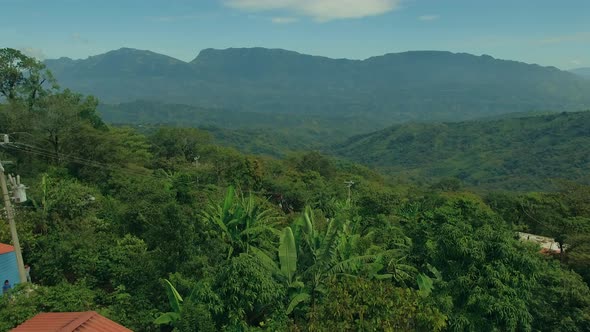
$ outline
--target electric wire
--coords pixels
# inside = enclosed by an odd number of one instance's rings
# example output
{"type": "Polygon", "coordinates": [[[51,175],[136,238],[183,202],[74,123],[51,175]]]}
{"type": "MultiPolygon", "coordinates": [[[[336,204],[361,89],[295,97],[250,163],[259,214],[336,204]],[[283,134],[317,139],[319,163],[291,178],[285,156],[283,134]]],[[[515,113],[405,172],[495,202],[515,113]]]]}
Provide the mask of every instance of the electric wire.
{"type": "Polygon", "coordinates": [[[67,161],[69,162],[91,167],[100,168],[113,171],[119,171],[135,175],[144,176],[152,176],[149,173],[141,171],[110,164],[103,163],[70,155],[56,155],[54,152],[36,147],[20,143],[10,143],[1,145],[1,146],[14,151],[18,151],[50,159],[67,161]]]}

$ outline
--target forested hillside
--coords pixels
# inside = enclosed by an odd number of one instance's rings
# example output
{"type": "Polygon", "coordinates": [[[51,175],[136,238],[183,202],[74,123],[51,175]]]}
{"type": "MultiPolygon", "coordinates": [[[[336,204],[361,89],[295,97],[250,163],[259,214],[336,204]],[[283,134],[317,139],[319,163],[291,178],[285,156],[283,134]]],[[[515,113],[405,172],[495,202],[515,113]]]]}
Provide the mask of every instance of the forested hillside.
{"type": "Polygon", "coordinates": [[[192,61],[188,63],[148,51],[124,48],[81,60],[61,59],[44,61],[63,86],[99,97],[103,103],[116,103],[143,100],[263,113],[315,114],[359,117],[386,123],[415,120],[455,121],[512,112],[540,110],[580,110],[590,107],[590,83],[571,73],[552,68],[461,53],[422,51],[388,54],[361,60],[334,59],[306,55],[284,50],[257,48],[246,49],[204,50],[192,61]]]}
{"type": "Polygon", "coordinates": [[[551,179],[563,178],[585,183],[590,183],[590,111],[589,112],[563,113],[503,119],[492,121],[475,121],[456,123],[418,124],[399,125],[374,133],[352,137],[344,143],[334,147],[334,154],[378,168],[387,174],[419,180],[452,177],[459,179],[469,186],[488,189],[535,190],[544,190],[552,188],[551,179]]]}
{"type": "Polygon", "coordinates": [[[114,105],[104,104],[99,105],[98,110],[105,122],[115,125],[128,125],[135,126],[145,131],[161,125],[201,128],[210,132],[220,144],[237,148],[243,152],[283,157],[290,151],[313,150],[319,150],[336,143],[355,134],[370,132],[375,128],[379,128],[383,125],[378,119],[369,115],[353,115],[349,116],[324,114],[296,113],[271,113],[236,111],[218,108],[214,109],[187,105],[142,101],[136,101],[114,105]]]}
{"type": "MultiPolygon", "coordinates": [[[[489,192],[482,196],[465,190],[454,181],[441,181],[430,187],[395,184],[366,167],[311,152],[297,153],[281,159],[247,155],[216,145],[208,132],[193,128],[157,126],[143,133],[127,127],[109,127],[97,114],[98,99],[55,87],[42,65],[12,49],[0,49],[0,133],[8,134],[9,141],[0,145],[0,161],[13,160],[5,166],[10,174],[19,174],[28,188],[29,201],[15,206],[18,230],[25,262],[31,265],[32,284],[19,285],[0,298],[0,331],[8,330],[38,313],[94,310],[135,331],[534,331],[588,331],[590,327],[590,246],[590,187],[562,181],[556,191],[514,194],[489,192]],[[556,238],[562,251],[551,254],[541,254],[538,244],[518,241],[517,229],[556,238]]],[[[580,149],[588,130],[582,113],[541,118],[535,126],[548,130],[541,122],[558,122],[565,134],[577,129],[580,149]]],[[[11,243],[7,223],[1,218],[0,243],[11,243]]],[[[464,123],[455,125],[466,129],[474,124],[464,123]]]]}

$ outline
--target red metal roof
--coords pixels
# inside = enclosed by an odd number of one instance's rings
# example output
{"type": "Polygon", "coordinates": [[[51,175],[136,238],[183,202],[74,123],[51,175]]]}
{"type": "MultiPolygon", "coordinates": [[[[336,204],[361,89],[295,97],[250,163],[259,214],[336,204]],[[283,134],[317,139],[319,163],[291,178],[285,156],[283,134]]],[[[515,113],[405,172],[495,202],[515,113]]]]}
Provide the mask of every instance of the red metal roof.
{"type": "Polygon", "coordinates": [[[86,312],[51,313],[40,313],[12,330],[18,332],[72,332],[77,331],[100,332],[129,332],[130,330],[104,317],[93,311],[86,312]]]}
{"type": "Polygon", "coordinates": [[[0,255],[3,254],[7,253],[12,252],[14,251],[14,247],[11,245],[0,243],[0,255]]]}

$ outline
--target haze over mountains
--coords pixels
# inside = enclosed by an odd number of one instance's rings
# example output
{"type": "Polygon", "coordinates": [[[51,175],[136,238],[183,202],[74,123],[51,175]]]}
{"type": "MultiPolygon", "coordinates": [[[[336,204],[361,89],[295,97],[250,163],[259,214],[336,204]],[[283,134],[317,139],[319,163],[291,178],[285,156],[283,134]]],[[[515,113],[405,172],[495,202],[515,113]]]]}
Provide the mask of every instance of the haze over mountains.
{"type": "Polygon", "coordinates": [[[587,79],[590,79],[590,67],[586,67],[588,68],[579,68],[570,70],[571,72],[587,79]]]}
{"type": "Polygon", "coordinates": [[[192,62],[185,62],[154,52],[124,48],[81,60],[65,58],[44,61],[62,86],[99,97],[103,103],[117,103],[143,100],[240,111],[360,117],[373,124],[373,129],[391,123],[413,120],[462,120],[513,112],[545,110],[581,110],[590,106],[590,83],[576,75],[554,68],[496,59],[490,56],[434,51],[415,51],[383,55],[361,60],[335,59],[306,55],[284,50],[259,48],[215,50],[211,49],[203,50],[192,62]]]}

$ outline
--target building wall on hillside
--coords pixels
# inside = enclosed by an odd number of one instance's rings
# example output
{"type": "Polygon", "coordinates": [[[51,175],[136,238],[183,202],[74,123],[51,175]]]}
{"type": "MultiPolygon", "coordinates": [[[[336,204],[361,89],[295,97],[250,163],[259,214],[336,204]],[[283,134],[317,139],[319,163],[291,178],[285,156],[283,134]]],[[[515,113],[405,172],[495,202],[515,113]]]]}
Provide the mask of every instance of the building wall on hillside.
{"type": "Polygon", "coordinates": [[[543,250],[550,252],[560,252],[560,248],[558,243],[552,238],[547,237],[530,233],[518,232],[520,240],[524,241],[533,242],[539,244],[543,250]]]}
{"type": "MultiPolygon", "coordinates": [[[[16,255],[14,251],[2,254],[0,254],[0,283],[3,284],[5,280],[9,280],[10,284],[14,286],[14,285],[19,283],[19,277],[17,265],[16,255]]],[[[2,294],[0,291],[0,297],[2,294]]]]}

